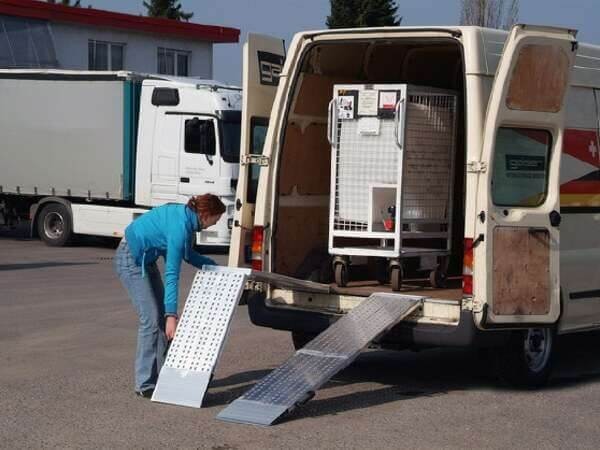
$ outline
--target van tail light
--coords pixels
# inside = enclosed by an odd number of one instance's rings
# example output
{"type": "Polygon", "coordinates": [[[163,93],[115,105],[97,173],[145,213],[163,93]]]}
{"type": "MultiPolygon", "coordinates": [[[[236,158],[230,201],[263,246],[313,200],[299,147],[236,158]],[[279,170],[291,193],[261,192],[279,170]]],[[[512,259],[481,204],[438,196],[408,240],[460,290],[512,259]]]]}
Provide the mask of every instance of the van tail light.
{"type": "Polygon", "coordinates": [[[462,285],[463,291],[463,295],[468,296],[473,296],[473,239],[469,238],[464,240],[464,245],[463,268],[463,280],[462,285]]]}
{"type": "Polygon", "coordinates": [[[263,267],[263,255],[264,233],[264,227],[258,226],[253,228],[252,238],[251,257],[251,265],[252,269],[258,271],[262,271],[263,267]]]}

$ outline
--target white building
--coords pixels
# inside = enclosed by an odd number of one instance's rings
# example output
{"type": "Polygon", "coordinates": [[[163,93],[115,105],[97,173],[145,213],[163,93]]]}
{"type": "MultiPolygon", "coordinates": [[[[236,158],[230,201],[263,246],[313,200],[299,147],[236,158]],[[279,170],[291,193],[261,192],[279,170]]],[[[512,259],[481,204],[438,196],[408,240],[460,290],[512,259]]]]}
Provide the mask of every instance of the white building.
{"type": "Polygon", "coordinates": [[[78,8],[32,0],[0,0],[0,68],[54,68],[84,70],[127,70],[139,72],[199,77],[207,79],[213,79],[213,44],[218,43],[238,43],[240,33],[238,29],[125,14],[87,8],[78,8]]]}

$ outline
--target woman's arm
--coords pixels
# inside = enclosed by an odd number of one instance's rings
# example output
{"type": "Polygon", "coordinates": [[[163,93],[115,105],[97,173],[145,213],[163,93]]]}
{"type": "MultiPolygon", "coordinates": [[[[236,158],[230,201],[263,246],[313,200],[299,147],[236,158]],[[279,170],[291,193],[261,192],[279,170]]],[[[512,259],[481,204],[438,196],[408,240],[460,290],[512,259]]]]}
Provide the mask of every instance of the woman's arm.
{"type": "Polygon", "coordinates": [[[177,315],[179,278],[180,276],[181,262],[183,258],[184,242],[184,237],[174,233],[168,239],[165,263],[165,295],[164,300],[165,314],[169,315],[177,315]]]}
{"type": "Polygon", "coordinates": [[[188,253],[188,257],[186,261],[194,266],[201,270],[203,265],[218,265],[214,260],[199,253],[191,249],[188,253]]]}

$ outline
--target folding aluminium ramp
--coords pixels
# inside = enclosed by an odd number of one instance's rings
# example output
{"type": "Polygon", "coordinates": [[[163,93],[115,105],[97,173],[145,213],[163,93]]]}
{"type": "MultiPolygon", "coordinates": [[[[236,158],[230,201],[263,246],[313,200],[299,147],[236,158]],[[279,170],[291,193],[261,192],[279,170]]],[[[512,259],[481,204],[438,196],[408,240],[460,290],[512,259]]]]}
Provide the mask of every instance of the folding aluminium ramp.
{"type": "Polygon", "coordinates": [[[273,371],[241,397],[233,402],[216,417],[221,420],[240,423],[269,426],[281,416],[311,399],[315,392],[337,373],[355,360],[364,348],[414,311],[422,304],[424,297],[411,296],[396,294],[374,294],[366,299],[297,352],[281,366],[273,371]]]}
{"type": "Polygon", "coordinates": [[[245,282],[251,270],[211,266],[205,266],[196,275],[179,321],[175,336],[170,346],[166,360],[159,375],[158,381],[151,401],[200,408],[209,383],[226,340],[232,316],[242,294],[245,282]]]}

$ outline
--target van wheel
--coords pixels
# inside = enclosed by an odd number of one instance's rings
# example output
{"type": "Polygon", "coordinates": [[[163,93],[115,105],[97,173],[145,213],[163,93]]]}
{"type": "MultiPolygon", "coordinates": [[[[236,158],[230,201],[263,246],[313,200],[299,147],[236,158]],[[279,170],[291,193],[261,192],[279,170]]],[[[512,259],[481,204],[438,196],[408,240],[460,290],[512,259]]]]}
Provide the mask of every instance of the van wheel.
{"type": "Polygon", "coordinates": [[[513,332],[509,342],[496,354],[496,367],[498,374],[503,380],[516,387],[531,389],[539,388],[548,383],[554,360],[556,334],[553,328],[532,328],[521,332],[513,332]]]}
{"type": "Polygon", "coordinates": [[[316,334],[309,333],[297,331],[291,331],[293,345],[295,350],[298,350],[302,348],[312,340],[316,337],[316,334]]]}
{"type": "Polygon", "coordinates": [[[59,203],[50,203],[43,208],[37,220],[37,228],[39,236],[48,246],[65,246],[73,239],[72,219],[69,211],[67,207],[59,203]]]}

